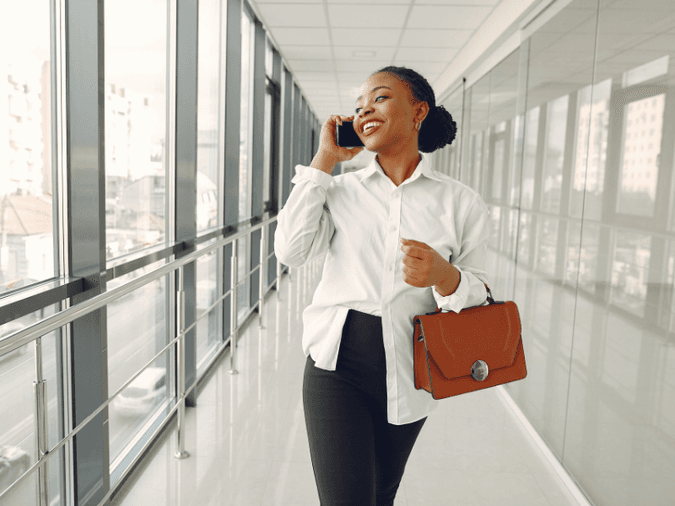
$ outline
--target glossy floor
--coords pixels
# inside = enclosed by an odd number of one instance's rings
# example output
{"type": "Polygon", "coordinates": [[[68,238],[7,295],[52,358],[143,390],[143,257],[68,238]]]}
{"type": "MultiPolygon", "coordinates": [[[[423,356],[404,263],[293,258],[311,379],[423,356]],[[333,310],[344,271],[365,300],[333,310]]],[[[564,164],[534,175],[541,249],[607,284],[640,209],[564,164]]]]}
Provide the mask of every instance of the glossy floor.
{"type": "MultiPolygon", "coordinates": [[[[197,407],[187,409],[186,448],[191,457],[182,460],[175,459],[176,441],[175,431],[153,451],[139,471],[127,481],[111,503],[118,506],[174,505],[186,506],[255,505],[319,505],[308,451],[301,398],[301,379],[305,359],[301,350],[302,312],[311,299],[317,281],[318,265],[305,270],[293,270],[292,281],[285,275],[280,284],[280,301],[272,291],[264,308],[264,329],[259,329],[257,318],[242,333],[237,351],[237,375],[229,375],[229,356],[219,366],[198,397],[197,407]]],[[[497,388],[445,400],[429,418],[412,453],[396,501],[396,506],[479,504],[483,506],[577,506],[577,502],[535,442],[527,433],[497,388]]]]}

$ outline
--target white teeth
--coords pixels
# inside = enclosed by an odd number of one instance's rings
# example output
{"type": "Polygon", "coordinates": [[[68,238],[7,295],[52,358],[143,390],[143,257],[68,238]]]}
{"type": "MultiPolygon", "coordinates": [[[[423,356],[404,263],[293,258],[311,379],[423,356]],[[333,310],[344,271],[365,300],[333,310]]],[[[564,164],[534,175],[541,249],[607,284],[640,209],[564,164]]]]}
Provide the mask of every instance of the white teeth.
{"type": "Polygon", "coordinates": [[[363,133],[373,127],[377,126],[381,123],[379,122],[370,122],[366,124],[365,124],[363,128],[363,133]]]}

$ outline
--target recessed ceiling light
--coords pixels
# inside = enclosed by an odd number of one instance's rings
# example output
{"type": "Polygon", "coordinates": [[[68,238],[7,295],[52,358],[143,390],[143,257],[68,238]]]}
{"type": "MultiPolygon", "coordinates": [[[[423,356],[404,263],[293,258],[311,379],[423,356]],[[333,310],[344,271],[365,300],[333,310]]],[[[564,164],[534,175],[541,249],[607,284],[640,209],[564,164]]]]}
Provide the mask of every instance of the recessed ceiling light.
{"type": "Polygon", "coordinates": [[[376,57],[376,51],[370,50],[357,50],[353,51],[353,57],[364,58],[372,58],[376,57]]]}

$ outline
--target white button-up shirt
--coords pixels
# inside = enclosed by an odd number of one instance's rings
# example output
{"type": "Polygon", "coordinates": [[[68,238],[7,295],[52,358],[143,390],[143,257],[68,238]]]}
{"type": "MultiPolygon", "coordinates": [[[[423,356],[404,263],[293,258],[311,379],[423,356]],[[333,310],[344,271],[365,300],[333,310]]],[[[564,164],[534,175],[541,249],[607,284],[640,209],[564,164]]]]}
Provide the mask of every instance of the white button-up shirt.
{"type": "Polygon", "coordinates": [[[302,343],[305,356],[311,355],[318,368],[335,371],[343,327],[349,308],[381,317],[387,373],[387,407],[389,423],[399,425],[414,422],[428,415],[436,404],[429,393],[414,387],[413,354],[413,317],[439,308],[458,312],[463,308],[479,305],[486,300],[486,252],[488,241],[488,210],[477,192],[454,179],[431,168],[423,154],[422,159],[411,176],[398,187],[385,174],[375,159],[365,168],[354,172],[333,176],[311,167],[297,165],[293,189],[279,214],[275,238],[275,254],[282,263],[296,268],[316,257],[326,253],[322,276],[310,304],[303,312],[304,333],[302,343]],[[400,238],[413,239],[427,244],[455,266],[461,274],[459,286],[453,294],[443,297],[432,287],[420,288],[411,286],[404,281],[400,238]]]}

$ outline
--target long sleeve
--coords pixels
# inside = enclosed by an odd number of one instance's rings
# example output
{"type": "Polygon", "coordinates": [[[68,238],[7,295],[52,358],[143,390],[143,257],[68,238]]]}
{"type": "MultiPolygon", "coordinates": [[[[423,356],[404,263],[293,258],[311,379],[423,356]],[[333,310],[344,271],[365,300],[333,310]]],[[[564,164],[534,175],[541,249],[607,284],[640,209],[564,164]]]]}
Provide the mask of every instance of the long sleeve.
{"type": "Polygon", "coordinates": [[[332,180],[331,176],[315,168],[298,165],[296,169],[296,175],[291,181],[294,186],[283,209],[279,212],[274,240],[275,253],[280,262],[292,267],[299,267],[327,250],[335,229],[329,210],[326,204],[327,190],[332,180]]]}
{"type": "Polygon", "coordinates": [[[488,281],[485,269],[487,250],[489,239],[489,213],[486,206],[479,197],[475,197],[467,212],[463,221],[461,249],[457,258],[452,258],[452,264],[460,271],[460,282],[455,292],[444,297],[432,286],[432,291],[438,307],[443,310],[458,312],[464,308],[476,306],[485,302],[487,295],[485,285],[488,281]]]}

